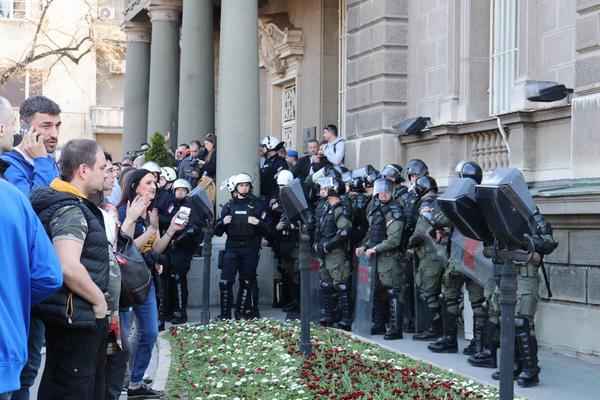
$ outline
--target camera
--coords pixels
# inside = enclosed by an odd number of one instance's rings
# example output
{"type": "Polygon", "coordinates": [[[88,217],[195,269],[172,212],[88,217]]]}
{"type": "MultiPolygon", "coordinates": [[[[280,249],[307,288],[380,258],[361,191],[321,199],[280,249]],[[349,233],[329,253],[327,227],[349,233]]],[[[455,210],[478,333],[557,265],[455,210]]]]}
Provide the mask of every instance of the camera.
{"type": "Polygon", "coordinates": [[[131,158],[134,159],[142,155],[144,155],[145,152],[142,150],[129,150],[128,152],[127,150],[126,156],[131,158]]]}

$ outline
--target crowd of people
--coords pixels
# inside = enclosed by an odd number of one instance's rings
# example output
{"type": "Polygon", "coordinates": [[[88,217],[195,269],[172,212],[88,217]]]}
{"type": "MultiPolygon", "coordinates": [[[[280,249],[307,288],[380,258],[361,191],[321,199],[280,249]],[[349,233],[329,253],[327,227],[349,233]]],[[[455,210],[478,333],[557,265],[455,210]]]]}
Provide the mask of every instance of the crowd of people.
{"type": "MultiPolygon", "coordinates": [[[[161,166],[143,156],[150,146],[146,143],[118,163],[93,140],[73,139],[64,144],[56,157],[61,122],[59,105],[44,96],[29,97],[19,108],[20,133],[15,134],[16,118],[9,103],[0,97],[0,196],[6,209],[0,216],[4,228],[0,233],[3,265],[11,265],[0,282],[0,302],[7,311],[0,332],[4,345],[0,346],[0,400],[27,398],[41,365],[42,345],[46,347],[46,357],[38,399],[117,399],[125,388],[129,398],[160,398],[165,394],[152,388],[145,375],[157,337],[167,320],[175,324],[187,322],[187,277],[193,257],[201,246],[206,223],[190,212],[189,194],[200,185],[214,202],[217,137],[213,134],[170,150],[174,166],[161,166]],[[124,262],[120,253],[128,239],[151,274],[144,299],[133,301],[126,294],[124,262]]],[[[214,223],[214,235],[228,237],[220,262],[220,319],[259,318],[257,268],[263,238],[272,248],[281,277],[277,279],[274,304],[295,316],[300,308],[299,249],[302,229],[306,227],[315,256],[320,260],[320,324],[351,331],[356,293],[353,277],[359,258],[375,259],[375,288],[372,307],[371,335],[383,334],[386,340],[402,339],[403,331],[414,332],[413,340],[431,341],[428,347],[432,352],[458,352],[457,330],[462,286],[466,284],[474,316],[474,338],[464,352],[473,366],[497,368],[496,351],[499,345],[499,312],[497,291],[488,291],[458,271],[451,258],[440,261],[439,252],[446,252],[453,227],[437,205],[437,185],[423,160],[410,160],[405,168],[394,163],[379,170],[369,165],[349,172],[344,166],[345,142],[333,124],[323,128],[322,143],[315,139],[307,142],[307,153],[301,157],[276,137],[267,136],[260,141],[260,186],[254,196],[253,177],[243,171],[226,179],[221,188],[232,194],[214,223]],[[283,207],[281,188],[298,184],[308,204],[302,221],[283,207]],[[239,287],[234,299],[233,287],[237,276],[239,287]]],[[[529,386],[538,383],[537,345],[533,322],[537,305],[538,265],[534,261],[520,267],[516,324],[517,361],[514,374],[520,385],[529,386]]],[[[556,248],[549,223],[539,214],[537,221],[536,251],[542,256],[556,248]]],[[[457,175],[481,183],[482,170],[473,160],[457,165],[457,175]]]]}

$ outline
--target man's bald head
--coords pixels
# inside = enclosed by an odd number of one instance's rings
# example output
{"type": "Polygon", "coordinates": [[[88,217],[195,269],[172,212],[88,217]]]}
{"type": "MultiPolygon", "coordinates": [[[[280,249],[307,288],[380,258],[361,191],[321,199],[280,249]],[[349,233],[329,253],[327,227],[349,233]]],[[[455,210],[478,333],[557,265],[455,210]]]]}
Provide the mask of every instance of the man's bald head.
{"type": "Polygon", "coordinates": [[[0,97],[0,152],[10,151],[12,148],[14,137],[14,131],[16,119],[15,114],[9,101],[3,97],[0,97]]]}

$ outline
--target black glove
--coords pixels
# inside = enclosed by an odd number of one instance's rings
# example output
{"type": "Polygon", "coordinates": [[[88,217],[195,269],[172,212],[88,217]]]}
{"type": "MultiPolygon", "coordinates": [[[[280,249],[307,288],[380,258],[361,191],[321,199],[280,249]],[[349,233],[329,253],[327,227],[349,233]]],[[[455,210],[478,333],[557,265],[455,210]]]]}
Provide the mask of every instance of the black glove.
{"type": "Polygon", "coordinates": [[[319,258],[324,259],[325,257],[325,253],[324,246],[321,244],[316,244],[315,243],[314,248],[319,258]]]}

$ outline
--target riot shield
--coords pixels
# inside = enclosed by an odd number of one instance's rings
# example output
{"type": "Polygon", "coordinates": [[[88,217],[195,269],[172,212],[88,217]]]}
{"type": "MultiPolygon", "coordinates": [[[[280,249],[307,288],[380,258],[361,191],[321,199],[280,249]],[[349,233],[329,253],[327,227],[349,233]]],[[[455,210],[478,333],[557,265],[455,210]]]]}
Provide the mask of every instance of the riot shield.
{"type": "Polygon", "coordinates": [[[367,260],[364,252],[359,259],[358,264],[357,284],[356,297],[355,314],[354,321],[352,325],[352,332],[363,337],[370,337],[371,333],[373,302],[375,281],[376,265],[376,257],[374,256],[367,260]]]}
{"type": "Polygon", "coordinates": [[[457,230],[455,230],[451,240],[451,254],[450,259],[454,265],[457,271],[462,273],[472,279],[491,292],[495,291],[496,283],[494,276],[494,265],[491,259],[484,257],[483,253],[484,243],[465,236],[457,230]]]}
{"type": "Polygon", "coordinates": [[[446,216],[464,236],[480,241],[492,241],[492,237],[482,213],[477,204],[475,190],[476,181],[470,178],[465,178],[455,177],[450,183],[444,194],[437,199],[440,209],[446,216]]]}
{"type": "Polygon", "coordinates": [[[322,301],[321,298],[321,291],[320,286],[321,278],[321,274],[320,270],[322,261],[318,258],[314,250],[311,247],[310,260],[309,258],[310,270],[310,285],[311,305],[310,320],[313,322],[318,322],[320,318],[320,313],[322,301]]]}
{"type": "Polygon", "coordinates": [[[417,224],[415,230],[423,240],[427,247],[431,250],[435,257],[438,262],[445,266],[447,262],[447,258],[445,248],[446,248],[447,238],[441,243],[436,242],[434,238],[435,234],[435,230],[426,222],[424,218],[420,216],[418,219],[417,224]]]}
{"type": "Polygon", "coordinates": [[[304,191],[300,182],[298,179],[295,179],[284,187],[280,189],[280,202],[289,220],[292,221],[304,220],[306,211],[308,208],[308,204],[305,197],[304,191]]]}
{"type": "Polygon", "coordinates": [[[514,168],[498,168],[481,184],[476,186],[476,194],[477,202],[493,235],[508,245],[520,247],[524,241],[524,235],[533,235],[535,231],[532,218],[537,209],[524,178],[520,171],[514,168]]]}
{"type": "Polygon", "coordinates": [[[198,186],[191,193],[187,194],[191,201],[192,213],[196,215],[200,220],[206,220],[213,221],[213,205],[204,189],[198,186]]]}

